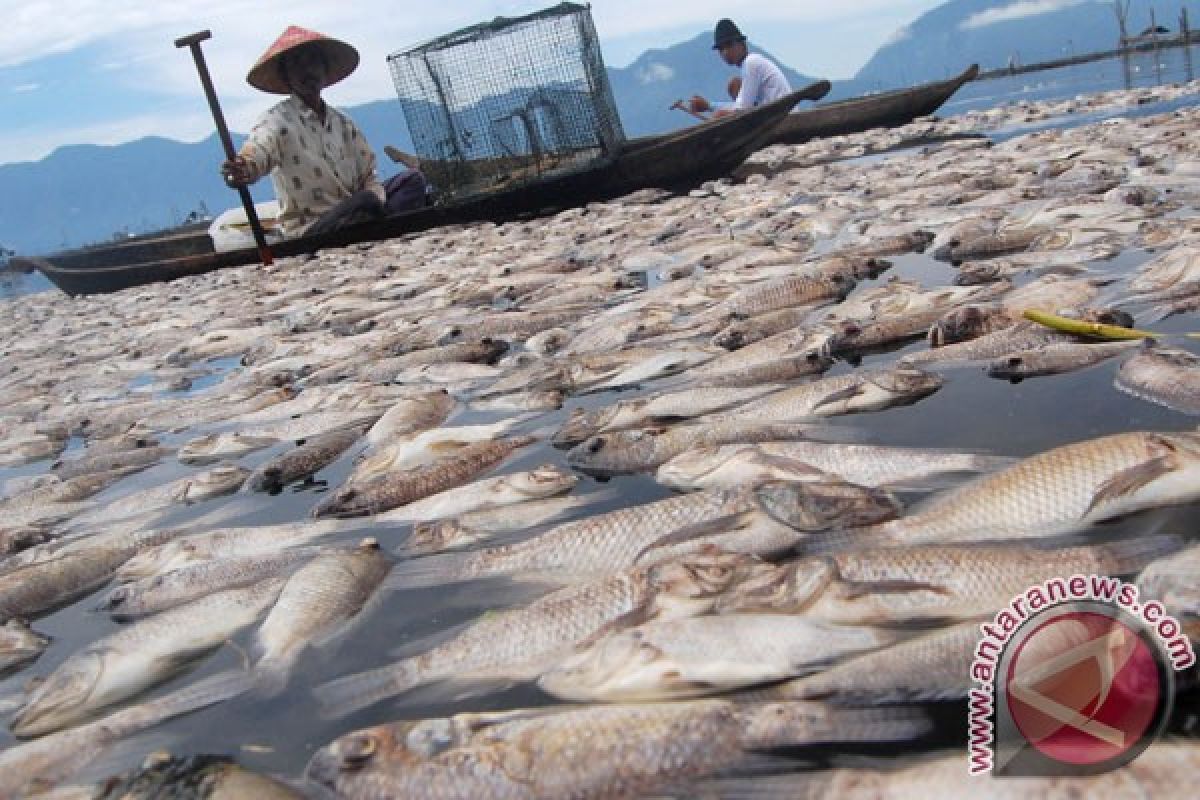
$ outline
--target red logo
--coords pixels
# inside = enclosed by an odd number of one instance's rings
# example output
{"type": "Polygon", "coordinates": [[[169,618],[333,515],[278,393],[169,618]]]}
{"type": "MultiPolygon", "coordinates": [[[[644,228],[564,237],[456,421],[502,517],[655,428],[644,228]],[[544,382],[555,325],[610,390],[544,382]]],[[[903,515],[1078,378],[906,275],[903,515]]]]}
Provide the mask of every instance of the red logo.
{"type": "Polygon", "coordinates": [[[1008,713],[1019,734],[1043,756],[1060,764],[1085,768],[1126,761],[1136,756],[1147,745],[1161,719],[1168,688],[1164,685],[1161,662],[1152,645],[1136,630],[1112,614],[1100,610],[1065,610],[1037,624],[1014,650],[1003,674],[1008,713]]]}

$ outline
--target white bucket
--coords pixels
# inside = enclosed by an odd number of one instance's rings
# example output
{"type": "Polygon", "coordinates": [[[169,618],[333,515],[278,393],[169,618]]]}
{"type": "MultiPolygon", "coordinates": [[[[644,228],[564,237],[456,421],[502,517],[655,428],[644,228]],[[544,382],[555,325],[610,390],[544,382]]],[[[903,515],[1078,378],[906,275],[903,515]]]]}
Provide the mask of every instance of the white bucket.
{"type": "MultiPolygon", "coordinates": [[[[216,251],[222,252],[253,247],[257,246],[244,209],[240,206],[221,213],[214,221],[208,230],[216,251]]],[[[273,200],[255,204],[255,209],[268,243],[276,243],[284,239],[279,222],[279,206],[277,201],[273,200]]]]}

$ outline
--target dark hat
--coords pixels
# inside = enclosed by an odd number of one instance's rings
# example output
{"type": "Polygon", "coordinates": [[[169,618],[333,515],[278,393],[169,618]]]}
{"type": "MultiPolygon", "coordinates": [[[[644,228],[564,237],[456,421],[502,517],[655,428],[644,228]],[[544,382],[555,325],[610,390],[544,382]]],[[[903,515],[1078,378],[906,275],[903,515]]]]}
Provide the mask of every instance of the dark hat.
{"type": "Polygon", "coordinates": [[[727,18],[724,18],[718,21],[714,31],[714,42],[713,49],[718,49],[731,43],[745,41],[746,37],[741,32],[733,21],[727,18]]]}
{"type": "Polygon", "coordinates": [[[319,47],[323,52],[329,68],[326,86],[338,82],[353,72],[359,61],[358,53],[351,45],[320,33],[293,25],[288,27],[258,60],[247,75],[247,81],[253,86],[267,92],[279,94],[289,94],[290,90],[280,71],[280,61],[285,53],[302,46],[319,47]]]}

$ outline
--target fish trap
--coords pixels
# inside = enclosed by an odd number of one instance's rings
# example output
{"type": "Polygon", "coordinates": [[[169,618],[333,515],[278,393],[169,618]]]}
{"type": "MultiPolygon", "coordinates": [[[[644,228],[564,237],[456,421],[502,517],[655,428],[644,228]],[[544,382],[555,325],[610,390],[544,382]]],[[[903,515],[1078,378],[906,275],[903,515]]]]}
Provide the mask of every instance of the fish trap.
{"type": "Polygon", "coordinates": [[[397,92],[423,173],[436,189],[439,202],[534,183],[555,175],[587,170],[612,161],[625,140],[588,5],[563,3],[544,10],[517,18],[501,18],[454,32],[387,57],[397,92]]]}

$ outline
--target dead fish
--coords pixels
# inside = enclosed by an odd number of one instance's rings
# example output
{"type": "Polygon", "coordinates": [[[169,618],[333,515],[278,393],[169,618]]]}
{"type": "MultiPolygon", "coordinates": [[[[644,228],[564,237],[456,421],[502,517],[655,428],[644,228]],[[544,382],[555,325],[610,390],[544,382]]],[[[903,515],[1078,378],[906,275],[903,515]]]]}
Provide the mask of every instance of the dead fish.
{"type": "Polygon", "coordinates": [[[866,705],[945,701],[965,698],[971,685],[970,668],[981,634],[978,621],[968,621],[922,634],[873,652],[861,654],[816,673],[788,681],[770,689],[752,693],[750,697],[760,700],[822,700],[840,705],[866,705]]]}
{"type": "Polygon", "coordinates": [[[181,463],[192,465],[205,465],[224,460],[236,459],[274,444],[279,440],[273,437],[253,436],[234,431],[225,433],[211,434],[191,439],[178,450],[177,457],[181,463]]]}
{"type": "Polygon", "coordinates": [[[706,317],[727,318],[734,316],[750,316],[793,306],[804,306],[811,307],[839,301],[854,289],[856,282],[852,276],[839,272],[821,275],[800,274],[772,280],[740,290],[730,297],[719,303],[706,313],[706,317]]]}
{"type": "Polygon", "coordinates": [[[178,534],[173,530],[143,530],[140,526],[133,533],[121,529],[88,537],[71,550],[66,546],[29,563],[10,565],[0,576],[0,620],[35,617],[67,604],[96,589],[111,579],[118,567],[140,548],[163,543],[178,534]]]}
{"type": "Polygon", "coordinates": [[[280,589],[280,581],[267,581],[252,587],[220,592],[138,622],[89,644],[62,663],[32,692],[24,706],[14,717],[10,727],[15,735],[25,737],[44,735],[83,720],[102,709],[131,697],[173,676],[206,652],[218,646],[242,628],[253,623],[275,599],[280,589]]]}
{"type": "Polygon", "coordinates": [[[248,674],[240,671],[225,671],[136,705],[116,711],[96,721],[52,733],[32,741],[16,744],[0,752],[0,797],[19,797],[61,784],[126,738],[171,718],[209,706],[237,696],[252,687],[248,674]]]}
{"type": "Polygon", "coordinates": [[[984,335],[1009,328],[1016,324],[1021,318],[1010,310],[999,304],[978,305],[972,304],[953,309],[948,312],[931,325],[927,333],[927,338],[931,349],[969,340],[984,335]]]}
{"type": "Polygon", "coordinates": [[[152,445],[110,452],[93,453],[90,446],[82,455],[72,459],[56,461],[50,468],[63,480],[93,473],[107,472],[111,470],[136,467],[142,468],[152,466],[171,452],[168,448],[152,445]]]}
{"type": "Polygon", "coordinates": [[[245,489],[256,491],[274,492],[295,481],[308,478],[333,462],[363,435],[366,427],[358,426],[319,435],[282,454],[275,457],[257,467],[246,480],[245,489]]]}
{"type": "Polygon", "coordinates": [[[742,319],[736,319],[714,334],[711,341],[716,346],[731,350],[735,350],[800,326],[807,320],[813,309],[803,306],[778,309],[742,319]]]}
{"type": "Polygon", "coordinates": [[[797,379],[815,376],[828,370],[834,362],[828,350],[822,349],[809,351],[799,356],[781,358],[776,360],[755,362],[743,367],[735,367],[729,364],[722,372],[697,377],[692,384],[697,388],[706,387],[742,387],[746,388],[793,381],[797,379]]]}
{"type": "Polygon", "coordinates": [[[985,366],[985,371],[990,377],[1005,379],[1015,383],[1030,377],[1059,374],[1089,367],[1139,347],[1140,343],[1135,340],[1098,343],[1062,343],[1048,344],[1031,350],[1017,351],[994,360],[985,366]]]}
{"type": "Polygon", "coordinates": [[[957,488],[939,493],[904,517],[861,530],[859,540],[883,545],[965,541],[975,542],[1060,535],[1085,529],[1095,523],[1142,510],[1189,502],[1200,496],[1200,433],[1127,432],[1095,438],[1050,449],[957,488]]]}
{"type": "Polygon", "coordinates": [[[698,447],[734,443],[803,438],[815,432],[812,426],[796,424],[780,424],[729,415],[666,428],[656,427],[614,432],[591,437],[570,450],[566,460],[574,468],[587,474],[607,476],[653,470],[682,452],[698,447]]]}
{"type": "Polygon", "coordinates": [[[1200,749],[1190,740],[1159,742],[1151,746],[1135,760],[1113,771],[1091,776],[1030,777],[1015,781],[992,777],[970,775],[967,755],[960,752],[942,755],[900,769],[840,768],[790,773],[760,778],[713,782],[700,787],[703,797],[754,798],[761,800],[814,800],[825,797],[885,800],[918,797],[976,797],[991,800],[1043,800],[1079,796],[1108,800],[1137,797],[1186,799],[1191,791],[1176,781],[1175,776],[1195,770],[1200,759],[1200,749]]]}
{"type": "Polygon", "coordinates": [[[79,525],[93,525],[127,518],[142,512],[157,510],[176,505],[188,505],[233,493],[243,484],[250,473],[248,469],[232,464],[220,464],[205,471],[186,476],[170,483],[142,490],[113,499],[104,507],[78,516],[75,520],[79,525]]]}
{"type": "Polygon", "coordinates": [[[326,640],[360,612],[377,590],[391,567],[391,558],[382,552],[376,539],[365,539],[354,549],[332,549],[320,554],[292,573],[279,592],[277,600],[260,627],[255,639],[261,656],[255,666],[260,685],[282,688],[293,664],[304,648],[326,640]]]}
{"type": "Polygon", "coordinates": [[[1079,341],[1074,337],[1037,324],[1025,322],[1010,326],[963,341],[905,354],[898,360],[898,365],[919,367],[923,365],[960,362],[971,362],[997,358],[1012,352],[1036,348],[1048,344],[1079,341]]]}
{"type": "Polygon", "coordinates": [[[194,797],[198,800],[301,800],[303,796],[292,788],[271,778],[246,769],[227,756],[201,755],[178,757],[163,753],[156,753],[148,757],[138,768],[106,780],[97,794],[88,794],[88,800],[154,800],[161,798],[179,796],[194,797]]]}
{"type": "Polygon", "coordinates": [[[698,387],[634,399],[588,411],[576,409],[551,440],[555,446],[572,445],[599,433],[689,418],[727,409],[763,395],[781,387],[768,385],[738,389],[698,387]]]}
{"type": "Polygon", "coordinates": [[[385,412],[371,427],[365,436],[368,452],[372,452],[399,436],[435,427],[444,422],[456,405],[456,401],[444,390],[440,389],[400,399],[385,412]]]}
{"type": "Polygon", "coordinates": [[[124,621],[166,610],[200,598],[218,591],[244,587],[290,571],[321,552],[318,547],[294,547],[272,552],[201,561],[115,587],[94,610],[109,612],[116,619],[124,621]]]}
{"type": "Polygon", "coordinates": [[[1142,348],[1123,362],[1115,378],[1115,387],[1127,393],[1185,414],[1200,415],[1200,359],[1190,352],[1176,348],[1163,347],[1148,340],[1142,348]]]}
{"type": "Polygon", "coordinates": [[[775,479],[804,480],[806,475],[832,474],[852,483],[867,486],[919,486],[933,478],[955,473],[990,471],[1010,463],[1010,459],[973,453],[958,453],[941,450],[803,441],[792,441],[700,448],[683,453],[661,466],[656,474],[656,480],[672,488],[683,489],[729,487],[775,479]]]}
{"type": "Polygon", "coordinates": [[[401,553],[407,556],[418,556],[473,547],[503,533],[528,529],[550,521],[571,511],[597,502],[609,493],[563,496],[527,501],[514,505],[464,513],[453,518],[415,523],[411,536],[402,546],[401,553]]]}
{"type": "Polygon", "coordinates": [[[1038,227],[1029,227],[1004,230],[996,233],[981,235],[962,241],[952,241],[934,250],[932,255],[935,259],[958,265],[970,259],[982,259],[1028,249],[1049,229],[1038,227]]]}
{"type": "Polygon", "coordinates": [[[50,643],[51,639],[35,632],[22,620],[10,619],[0,627],[0,679],[23,668],[37,659],[50,643]]]}
{"type": "Polygon", "coordinates": [[[654,618],[676,619],[708,611],[715,599],[743,573],[763,567],[751,557],[716,552],[696,555],[675,563],[617,570],[611,576],[564,588],[543,597],[520,609],[487,613],[450,640],[397,663],[333,681],[315,690],[322,706],[328,712],[341,715],[433,681],[510,680],[532,679],[567,653],[577,643],[602,632],[654,618]]]}
{"type": "Polygon", "coordinates": [[[961,620],[992,613],[1026,588],[1052,578],[1079,574],[1132,575],[1152,560],[1177,549],[1180,542],[1169,535],[1098,545],[1042,550],[1020,546],[991,547],[935,545],[906,548],[876,548],[832,555],[837,578],[809,603],[789,610],[831,623],[846,625],[898,625],[961,620]]]}
{"type": "Polygon", "coordinates": [[[472,410],[490,412],[533,411],[552,411],[561,408],[566,394],[560,390],[552,391],[539,391],[517,392],[472,400],[469,405],[472,410]]]}
{"type": "Polygon", "coordinates": [[[733,412],[726,412],[726,416],[736,415],[741,420],[769,420],[773,422],[801,422],[836,415],[877,410],[914,403],[938,390],[945,383],[942,377],[914,368],[901,367],[872,371],[856,372],[824,379],[779,391],[740,406],[733,412]]]}
{"type": "Polygon", "coordinates": [[[891,643],[895,636],[874,629],[833,626],[800,617],[772,614],[741,614],[729,616],[703,616],[679,620],[655,621],[608,634],[564,659],[537,679],[539,688],[563,700],[574,702],[640,702],[697,697],[794,677],[849,655],[891,643]]]}
{"type": "Polygon", "coordinates": [[[535,469],[483,479],[420,499],[393,510],[377,515],[377,522],[424,521],[480,510],[497,508],[566,493],[578,483],[579,477],[554,465],[543,465],[535,469]]]}
{"type": "Polygon", "coordinates": [[[358,529],[362,523],[356,520],[308,520],[281,524],[227,528],[181,536],[145,548],[128,558],[117,571],[117,580],[126,581],[143,579],[206,561],[252,556],[267,555],[291,547],[307,544],[328,535],[358,529]]]}
{"type": "Polygon", "coordinates": [[[929,729],[925,719],[913,713],[866,710],[832,710],[822,706],[798,703],[739,706],[725,700],[710,699],[677,703],[530,710],[461,715],[451,718],[396,723],[346,734],[314,755],[305,772],[309,780],[349,800],[380,796],[407,797],[416,799],[441,797],[608,798],[653,792],[735,766],[757,750],[833,741],[908,740],[929,729]]]}
{"type": "Polygon", "coordinates": [[[458,451],[429,465],[409,470],[398,470],[360,483],[343,486],[313,508],[312,515],[318,518],[326,516],[360,516],[385,512],[457,486],[503,461],[515,451],[537,440],[532,436],[519,436],[506,439],[467,445],[458,451]]]}
{"type": "Polygon", "coordinates": [[[1200,616],[1200,546],[1192,546],[1178,553],[1155,560],[1140,573],[1136,582],[1143,597],[1161,601],[1172,614],[1200,616]]]}
{"type": "Polygon", "coordinates": [[[428,464],[459,451],[467,445],[495,440],[521,422],[521,418],[507,418],[490,424],[465,426],[442,426],[398,436],[371,453],[364,454],[356,464],[346,482],[351,484],[365,481],[395,470],[409,469],[428,464]]]}

